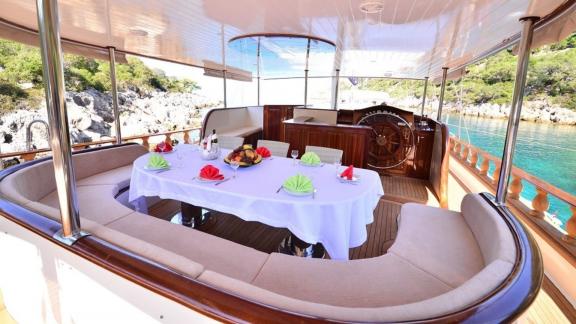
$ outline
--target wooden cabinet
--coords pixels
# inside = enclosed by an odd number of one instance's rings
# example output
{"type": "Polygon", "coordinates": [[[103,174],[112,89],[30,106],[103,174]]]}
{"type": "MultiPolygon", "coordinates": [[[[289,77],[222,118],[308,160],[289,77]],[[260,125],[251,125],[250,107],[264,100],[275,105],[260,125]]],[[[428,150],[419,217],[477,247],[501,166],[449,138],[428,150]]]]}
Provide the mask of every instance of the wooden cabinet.
{"type": "Polygon", "coordinates": [[[339,149],[343,151],[342,161],[343,165],[353,165],[357,167],[366,168],[366,159],[368,140],[371,130],[369,127],[345,125],[330,125],[311,123],[300,123],[289,120],[285,122],[285,141],[290,143],[290,149],[297,149],[301,154],[304,153],[307,145],[319,146],[323,147],[339,149]]]}
{"type": "Polygon", "coordinates": [[[280,141],[285,141],[284,136],[284,126],[283,121],[293,118],[293,110],[294,106],[284,105],[264,105],[263,138],[267,140],[280,141]]]}

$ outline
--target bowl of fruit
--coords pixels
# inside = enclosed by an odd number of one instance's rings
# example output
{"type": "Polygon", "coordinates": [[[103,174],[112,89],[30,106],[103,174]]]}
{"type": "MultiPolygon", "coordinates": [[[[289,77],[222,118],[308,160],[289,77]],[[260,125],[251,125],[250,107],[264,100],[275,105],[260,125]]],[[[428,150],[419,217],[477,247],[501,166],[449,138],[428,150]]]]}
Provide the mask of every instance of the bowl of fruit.
{"type": "Polygon", "coordinates": [[[250,144],[245,144],[235,149],[224,158],[224,162],[228,164],[232,161],[237,161],[240,167],[249,167],[258,164],[262,161],[262,156],[256,152],[250,144]]]}

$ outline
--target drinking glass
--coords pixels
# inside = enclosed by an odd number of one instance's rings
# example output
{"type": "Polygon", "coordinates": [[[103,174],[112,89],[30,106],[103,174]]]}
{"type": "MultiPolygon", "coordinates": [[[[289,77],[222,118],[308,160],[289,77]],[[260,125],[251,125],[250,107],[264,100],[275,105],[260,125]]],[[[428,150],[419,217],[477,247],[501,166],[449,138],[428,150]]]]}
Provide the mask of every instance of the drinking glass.
{"type": "Polygon", "coordinates": [[[291,152],[291,156],[293,159],[293,164],[295,167],[296,163],[296,159],[299,155],[299,154],[298,150],[292,150],[291,152]]]}
{"type": "Polygon", "coordinates": [[[236,178],[237,170],[238,169],[240,165],[239,161],[232,160],[231,162],[230,160],[230,165],[234,171],[233,175],[233,179],[235,179],[236,178]]]}

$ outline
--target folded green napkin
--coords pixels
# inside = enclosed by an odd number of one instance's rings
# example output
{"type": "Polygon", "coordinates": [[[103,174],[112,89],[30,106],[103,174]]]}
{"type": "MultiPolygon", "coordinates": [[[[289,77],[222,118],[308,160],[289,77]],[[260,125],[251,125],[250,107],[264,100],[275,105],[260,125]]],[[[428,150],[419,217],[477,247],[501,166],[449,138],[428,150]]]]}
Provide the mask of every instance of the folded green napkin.
{"type": "Polygon", "coordinates": [[[169,166],[168,162],[159,154],[151,154],[151,155],[148,161],[148,167],[151,168],[159,169],[168,168],[169,166]]]}
{"type": "Polygon", "coordinates": [[[321,163],[321,161],[319,157],[316,153],[312,152],[306,152],[306,153],[302,155],[301,160],[304,163],[310,165],[317,165],[321,163]]]}
{"type": "Polygon", "coordinates": [[[313,191],[313,187],[312,182],[308,177],[300,174],[297,174],[297,175],[290,177],[286,179],[283,185],[284,188],[292,192],[311,192],[313,191]]]}

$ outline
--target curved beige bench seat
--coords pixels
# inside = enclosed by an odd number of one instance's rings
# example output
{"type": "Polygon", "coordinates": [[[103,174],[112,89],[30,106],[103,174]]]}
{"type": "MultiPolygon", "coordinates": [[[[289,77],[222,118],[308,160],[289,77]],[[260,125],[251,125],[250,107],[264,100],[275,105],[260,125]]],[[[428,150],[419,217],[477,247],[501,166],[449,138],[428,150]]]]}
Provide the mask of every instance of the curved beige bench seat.
{"type": "MultiPolygon", "coordinates": [[[[268,254],[189,228],[167,222],[129,209],[115,199],[116,192],[129,184],[131,162],[146,151],[142,146],[131,145],[74,155],[83,229],[113,244],[168,267],[181,274],[237,296],[279,309],[315,317],[346,321],[404,321],[433,318],[461,310],[489,295],[507,279],[513,268],[517,256],[516,243],[505,221],[479,194],[468,194],[462,202],[461,213],[411,203],[403,205],[398,219],[399,228],[396,240],[386,255],[369,259],[346,261],[301,258],[274,253],[268,254]]],[[[51,161],[45,161],[17,171],[0,181],[0,194],[21,205],[54,219],[59,219],[58,204],[51,161]]]]}

